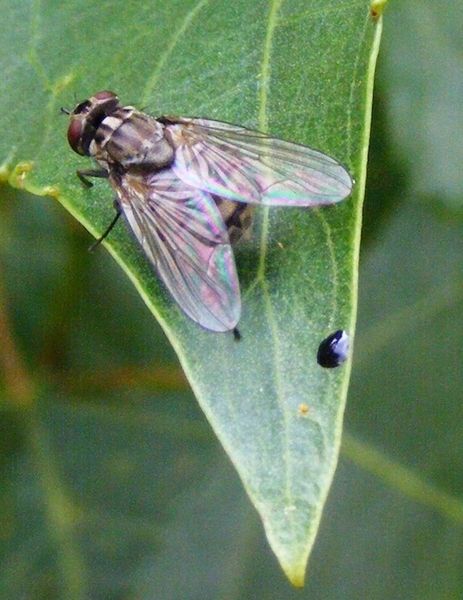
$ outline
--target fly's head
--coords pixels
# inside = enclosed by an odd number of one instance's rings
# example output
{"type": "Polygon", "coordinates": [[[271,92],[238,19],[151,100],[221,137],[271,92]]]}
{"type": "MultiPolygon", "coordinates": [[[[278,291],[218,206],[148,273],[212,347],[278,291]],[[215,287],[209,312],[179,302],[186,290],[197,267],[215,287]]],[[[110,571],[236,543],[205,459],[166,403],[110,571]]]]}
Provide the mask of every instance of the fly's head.
{"type": "Polygon", "coordinates": [[[67,135],[68,142],[73,150],[78,154],[87,156],[92,155],[90,146],[95,137],[96,131],[104,119],[109,116],[122,106],[116,94],[110,91],[103,91],[96,94],[89,99],[78,104],[70,114],[70,122],[67,135]]]}

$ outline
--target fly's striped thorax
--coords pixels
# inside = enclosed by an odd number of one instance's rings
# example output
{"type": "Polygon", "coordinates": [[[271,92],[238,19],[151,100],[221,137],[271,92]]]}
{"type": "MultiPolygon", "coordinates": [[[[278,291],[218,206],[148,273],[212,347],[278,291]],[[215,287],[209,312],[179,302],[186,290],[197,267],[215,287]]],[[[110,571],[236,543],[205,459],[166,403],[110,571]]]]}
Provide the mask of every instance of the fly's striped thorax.
{"type": "Polygon", "coordinates": [[[157,170],[170,165],[174,158],[174,150],[164,136],[164,126],[154,118],[138,111],[131,106],[119,108],[101,122],[90,145],[90,154],[100,161],[120,165],[124,168],[138,168],[145,171],[157,170]]]}
{"type": "Polygon", "coordinates": [[[126,119],[130,117],[127,114],[127,108],[119,108],[110,115],[105,117],[100,124],[94,135],[94,137],[89,147],[89,151],[90,155],[98,158],[104,150],[108,142],[115,134],[115,133],[126,119]]]}

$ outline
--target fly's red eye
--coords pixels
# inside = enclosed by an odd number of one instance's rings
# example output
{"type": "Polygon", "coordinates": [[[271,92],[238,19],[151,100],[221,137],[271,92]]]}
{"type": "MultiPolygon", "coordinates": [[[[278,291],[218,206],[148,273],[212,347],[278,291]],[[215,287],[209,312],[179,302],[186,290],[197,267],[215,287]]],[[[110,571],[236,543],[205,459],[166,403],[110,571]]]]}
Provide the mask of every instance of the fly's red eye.
{"type": "Polygon", "coordinates": [[[116,95],[110,91],[101,91],[83,102],[77,105],[75,109],[70,113],[71,119],[68,130],[67,138],[72,149],[77,153],[81,155],[90,155],[90,145],[94,138],[97,130],[104,119],[116,111],[119,106],[119,101],[116,95]]]}
{"type": "Polygon", "coordinates": [[[81,147],[81,141],[83,128],[82,121],[77,118],[71,118],[67,134],[67,138],[69,143],[71,147],[75,152],[79,154],[83,154],[81,147]]]}
{"type": "Polygon", "coordinates": [[[98,100],[114,99],[117,98],[116,94],[111,91],[103,91],[96,93],[93,97],[98,100]]]}

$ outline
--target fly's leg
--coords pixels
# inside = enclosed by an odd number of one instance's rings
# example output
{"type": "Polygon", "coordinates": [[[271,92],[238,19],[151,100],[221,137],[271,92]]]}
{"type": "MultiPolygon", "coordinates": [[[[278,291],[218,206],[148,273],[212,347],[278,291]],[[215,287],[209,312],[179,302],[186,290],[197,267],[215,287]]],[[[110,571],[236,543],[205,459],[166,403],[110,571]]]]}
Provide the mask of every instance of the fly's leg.
{"type": "Polygon", "coordinates": [[[87,189],[93,186],[93,182],[89,181],[88,177],[107,178],[110,173],[105,169],[93,170],[77,170],[76,173],[80,180],[87,189]]]}
{"type": "MultiPolygon", "coordinates": [[[[92,169],[88,170],[77,170],[76,172],[78,177],[85,187],[89,188],[93,186],[93,182],[89,181],[88,177],[104,178],[108,178],[109,172],[105,169],[92,169]]],[[[115,226],[121,214],[121,210],[117,198],[114,202],[114,206],[116,210],[116,215],[102,235],[88,248],[89,252],[93,252],[98,245],[103,241],[115,226]]]]}
{"type": "Polygon", "coordinates": [[[109,225],[104,232],[89,248],[89,252],[93,252],[98,245],[104,240],[113,229],[122,213],[121,209],[117,200],[115,200],[114,205],[116,212],[115,216],[109,225]]]}

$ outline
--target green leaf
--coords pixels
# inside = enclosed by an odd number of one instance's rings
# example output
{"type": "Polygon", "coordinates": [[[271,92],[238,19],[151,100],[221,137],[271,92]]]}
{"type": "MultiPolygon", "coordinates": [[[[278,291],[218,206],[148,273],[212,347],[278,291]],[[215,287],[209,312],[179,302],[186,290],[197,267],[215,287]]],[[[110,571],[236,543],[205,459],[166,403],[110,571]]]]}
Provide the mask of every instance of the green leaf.
{"type": "Polygon", "coordinates": [[[163,327],[177,353],[201,407],[236,468],[251,499],[260,514],[270,544],[290,580],[297,586],[303,583],[306,564],[336,465],[350,366],[326,372],[314,360],[319,342],[335,329],[344,328],[354,337],[357,273],[361,206],[365,177],[373,73],[381,23],[371,17],[368,2],[293,0],[287,3],[238,0],[232,3],[219,0],[192,2],[179,0],[167,3],[98,2],[32,5],[17,2],[3,5],[3,22],[13,23],[3,38],[2,137],[0,141],[0,174],[14,186],[58,199],[93,235],[101,235],[113,216],[111,193],[104,181],[85,191],[74,174],[89,163],[73,154],[66,143],[67,118],[58,116],[60,106],[73,107],[75,91],[81,100],[104,88],[116,91],[122,100],[153,113],[207,116],[265,130],[276,136],[313,146],[345,164],[357,182],[353,197],[337,206],[315,210],[275,209],[257,211],[253,241],[236,251],[243,296],[242,341],[237,344],[231,335],[205,333],[186,318],[165,293],[127,231],[119,225],[105,243],[163,327]]]}

